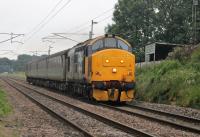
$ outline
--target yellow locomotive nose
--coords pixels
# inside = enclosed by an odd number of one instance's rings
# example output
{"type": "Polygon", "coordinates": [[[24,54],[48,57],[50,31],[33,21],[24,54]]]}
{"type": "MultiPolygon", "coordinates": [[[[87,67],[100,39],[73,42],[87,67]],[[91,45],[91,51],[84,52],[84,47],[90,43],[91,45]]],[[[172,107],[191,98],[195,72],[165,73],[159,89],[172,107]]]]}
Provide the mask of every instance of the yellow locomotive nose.
{"type": "Polygon", "coordinates": [[[134,65],[135,67],[134,60],[134,56],[130,53],[128,51],[117,49],[107,49],[105,50],[104,50],[94,53],[92,57],[92,76],[91,74],[92,81],[113,81],[111,80],[117,81],[132,82],[136,79],[135,78],[134,76],[129,74],[129,73],[133,73],[134,75],[134,65]],[[96,72],[100,72],[101,75],[96,74],[96,72]]]}
{"type": "Polygon", "coordinates": [[[91,78],[93,85],[93,97],[97,100],[105,101],[112,100],[110,101],[115,101],[119,99],[121,101],[131,101],[134,97],[134,93],[133,84],[135,81],[134,73],[135,69],[135,56],[128,52],[128,51],[117,49],[107,49],[94,53],[92,56],[92,64],[91,62],[92,67],[91,68],[93,73],[91,73],[91,78]]]}

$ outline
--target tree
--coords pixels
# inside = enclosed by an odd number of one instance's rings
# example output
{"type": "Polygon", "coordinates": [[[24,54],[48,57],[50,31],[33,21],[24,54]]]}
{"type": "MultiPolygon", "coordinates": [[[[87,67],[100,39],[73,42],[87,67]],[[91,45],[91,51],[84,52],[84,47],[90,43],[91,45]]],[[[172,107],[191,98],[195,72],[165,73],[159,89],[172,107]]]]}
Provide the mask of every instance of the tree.
{"type": "Polygon", "coordinates": [[[113,20],[115,23],[107,26],[106,31],[109,33],[114,33],[121,36],[126,39],[134,46],[136,46],[141,45],[150,41],[152,41],[152,34],[155,29],[153,25],[152,26],[155,16],[155,12],[153,9],[153,5],[146,0],[147,1],[139,0],[119,0],[117,5],[116,3],[115,8],[115,10],[113,14],[114,15],[113,20]]]}
{"type": "Polygon", "coordinates": [[[0,58],[0,73],[5,72],[20,71],[25,71],[25,65],[30,61],[41,58],[45,57],[48,55],[36,56],[32,56],[24,54],[23,55],[19,55],[17,59],[18,60],[10,60],[7,58],[0,58]]]}
{"type": "Polygon", "coordinates": [[[157,9],[158,7],[157,20],[155,26],[157,26],[157,30],[155,33],[155,39],[158,41],[162,41],[172,43],[184,44],[189,43],[189,42],[191,38],[191,32],[192,16],[191,11],[192,13],[192,1],[184,0],[157,0],[157,9]]]}
{"type": "Polygon", "coordinates": [[[12,61],[7,58],[0,58],[0,73],[5,72],[10,72],[12,67],[12,61]]]}
{"type": "Polygon", "coordinates": [[[140,54],[136,51],[141,51],[136,49],[140,47],[146,44],[146,43],[154,41],[153,34],[156,28],[155,27],[153,21],[156,19],[154,7],[152,3],[153,0],[126,0],[119,0],[117,4],[115,6],[115,10],[113,14],[114,16],[113,18],[114,24],[110,25],[107,26],[106,31],[108,33],[119,35],[129,41],[134,48],[135,50],[134,50],[136,54],[140,54]]]}
{"type": "Polygon", "coordinates": [[[115,6],[115,9],[113,14],[113,18],[114,24],[109,24],[106,28],[106,33],[116,34],[124,38],[130,42],[134,48],[135,53],[139,55],[138,51],[140,51],[141,46],[157,41],[181,44],[185,44],[189,43],[192,36],[192,1],[184,0],[118,0],[118,2],[115,6]]]}

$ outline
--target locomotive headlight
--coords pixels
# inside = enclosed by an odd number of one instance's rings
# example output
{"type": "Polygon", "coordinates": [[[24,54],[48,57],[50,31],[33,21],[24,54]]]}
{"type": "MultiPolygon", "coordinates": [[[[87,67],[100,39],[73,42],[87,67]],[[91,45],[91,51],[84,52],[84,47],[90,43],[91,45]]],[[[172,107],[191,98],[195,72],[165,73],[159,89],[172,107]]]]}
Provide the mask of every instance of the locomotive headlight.
{"type": "Polygon", "coordinates": [[[112,70],[113,73],[116,73],[118,71],[116,70],[118,69],[114,68],[112,70]]]}
{"type": "Polygon", "coordinates": [[[122,60],[119,62],[124,63],[124,61],[122,60]]]}
{"type": "Polygon", "coordinates": [[[109,63],[109,60],[106,60],[106,63],[109,63]]]}

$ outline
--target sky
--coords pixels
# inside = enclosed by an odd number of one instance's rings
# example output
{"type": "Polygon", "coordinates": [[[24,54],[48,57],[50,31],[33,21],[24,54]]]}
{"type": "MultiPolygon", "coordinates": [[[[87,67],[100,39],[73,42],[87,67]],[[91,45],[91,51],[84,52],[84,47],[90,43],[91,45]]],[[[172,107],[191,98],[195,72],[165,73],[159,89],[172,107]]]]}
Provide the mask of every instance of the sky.
{"type": "Polygon", "coordinates": [[[37,53],[37,55],[47,54],[48,52],[49,46],[51,46],[51,54],[70,48],[77,44],[77,42],[81,42],[86,40],[90,37],[88,35],[91,28],[91,20],[94,19],[94,21],[99,23],[94,25],[94,37],[104,34],[106,25],[114,23],[112,21],[114,7],[118,0],[0,0],[0,33],[4,33],[25,34],[12,40],[17,42],[14,42],[9,41],[2,43],[1,42],[10,38],[12,36],[4,34],[0,34],[0,54],[0,58],[5,57],[12,59],[16,59],[18,55],[23,54],[28,54],[32,55],[37,53]],[[62,36],[75,40],[76,41],[72,41],[67,39],[60,39],[42,40],[42,38],[52,36],[54,35],[51,33],[68,33],[62,36]],[[18,43],[20,42],[25,44],[18,43]]]}

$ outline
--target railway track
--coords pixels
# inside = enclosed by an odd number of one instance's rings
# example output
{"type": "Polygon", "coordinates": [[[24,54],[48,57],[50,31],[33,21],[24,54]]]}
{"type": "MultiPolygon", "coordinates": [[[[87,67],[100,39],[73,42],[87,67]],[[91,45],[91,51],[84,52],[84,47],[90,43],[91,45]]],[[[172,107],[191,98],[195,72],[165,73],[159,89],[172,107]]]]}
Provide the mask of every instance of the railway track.
{"type": "Polygon", "coordinates": [[[141,105],[135,104],[127,104],[128,107],[135,109],[141,110],[147,112],[149,112],[165,116],[170,117],[171,117],[185,121],[191,122],[193,123],[200,124],[200,119],[196,118],[194,118],[183,115],[173,113],[159,110],[154,109],[140,106],[141,105]]]}
{"type": "Polygon", "coordinates": [[[174,127],[174,128],[183,130],[195,133],[200,134],[200,119],[189,117],[182,115],[175,114],[163,111],[161,111],[155,110],[150,108],[142,107],[136,104],[135,105],[131,105],[127,104],[126,106],[113,106],[101,103],[100,105],[114,110],[117,111],[131,115],[133,115],[147,119],[153,121],[159,122],[174,127]]]}
{"type": "Polygon", "coordinates": [[[48,113],[52,116],[65,124],[67,124],[78,130],[80,132],[85,136],[88,137],[95,137],[92,135],[87,131],[83,129],[78,125],[75,123],[71,121],[70,121],[61,115],[57,113],[53,110],[51,109],[47,106],[43,104],[37,100],[35,99],[30,95],[29,95],[17,87],[13,85],[9,82],[7,80],[3,79],[3,81],[7,83],[8,85],[16,90],[21,93],[29,99],[36,104],[42,109],[48,113]]]}
{"type": "Polygon", "coordinates": [[[153,121],[161,122],[162,123],[167,124],[174,127],[178,129],[184,129],[184,130],[200,134],[200,120],[195,118],[188,117],[176,114],[168,113],[169,112],[160,111],[143,107],[135,105],[120,106],[120,107],[113,106],[106,104],[101,103],[100,105],[104,106],[105,107],[131,115],[134,115],[145,118],[145,119],[149,119],[153,121]]]}
{"type": "Polygon", "coordinates": [[[150,137],[154,137],[156,136],[149,133],[147,133],[139,129],[134,128],[123,124],[119,122],[109,119],[97,113],[91,112],[83,108],[78,107],[75,105],[59,99],[55,97],[50,96],[46,94],[36,90],[28,87],[15,81],[10,79],[10,82],[6,81],[8,80],[3,80],[18,91],[25,95],[27,97],[32,100],[44,109],[65,122],[71,125],[81,132],[86,136],[94,136],[90,134],[90,133],[83,129],[75,123],[69,121],[52,110],[48,108],[48,107],[43,104],[42,104],[37,100],[36,100],[27,93],[25,92],[21,89],[18,87],[20,86],[27,89],[28,90],[32,91],[30,92],[35,92],[45,97],[55,101],[61,104],[71,108],[77,111],[87,115],[91,117],[112,127],[117,129],[135,136],[150,137]],[[13,84],[9,83],[12,81],[13,84]]]}

